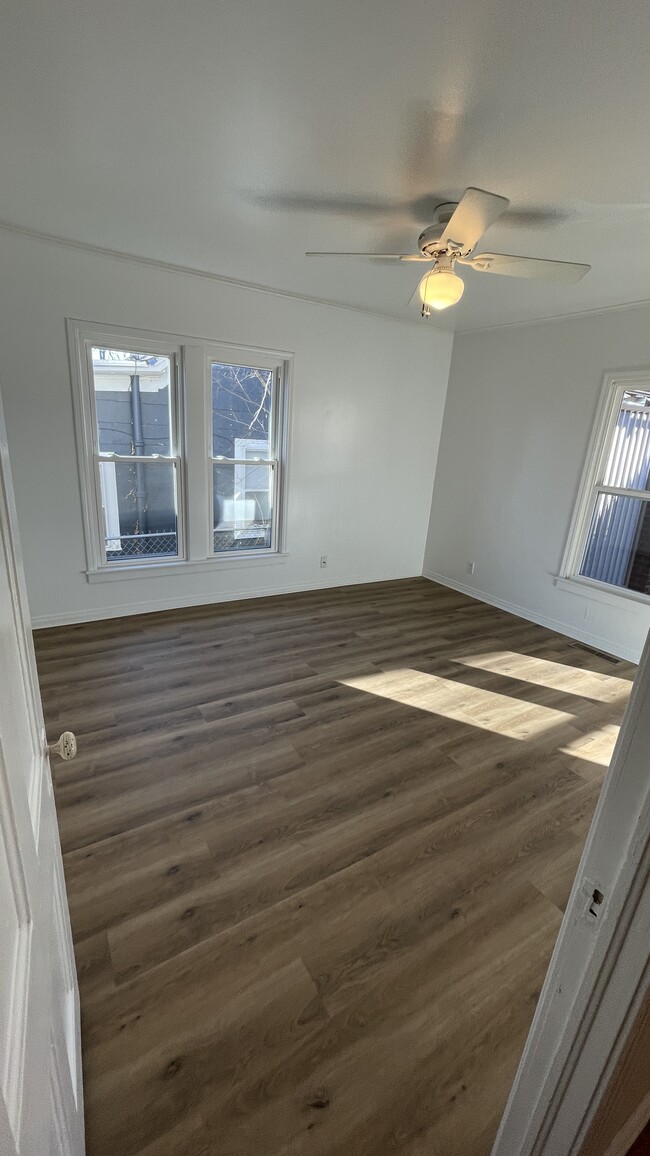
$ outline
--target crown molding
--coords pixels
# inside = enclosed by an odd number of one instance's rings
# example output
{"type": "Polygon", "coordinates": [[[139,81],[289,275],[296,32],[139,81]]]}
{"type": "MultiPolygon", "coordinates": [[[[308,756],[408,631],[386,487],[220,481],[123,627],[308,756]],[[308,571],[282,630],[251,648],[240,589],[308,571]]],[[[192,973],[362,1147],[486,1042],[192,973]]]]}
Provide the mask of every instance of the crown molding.
{"type": "MultiPolygon", "coordinates": [[[[0,220],[0,231],[63,247],[187,276],[201,278],[245,290],[272,295],[332,309],[336,309],[403,325],[421,326],[421,320],[399,317],[376,310],[366,309],[308,295],[242,280],[207,270],[166,261],[42,231],[0,220]]],[[[428,327],[436,333],[454,336],[488,332],[496,330],[535,326],[636,309],[650,306],[650,297],[636,301],[510,322],[504,322],[483,326],[446,328],[429,323],[428,327]]]]}
{"type": "Polygon", "coordinates": [[[456,336],[488,332],[496,330],[527,327],[567,321],[585,317],[597,316],[611,313],[637,309],[650,306],[650,298],[630,302],[582,310],[578,310],[565,313],[518,321],[497,323],[490,325],[465,328],[458,327],[453,331],[456,336]]]}
{"type": "MultiPolygon", "coordinates": [[[[63,247],[106,257],[115,260],[129,262],[171,273],[204,279],[248,291],[266,294],[319,306],[353,313],[402,325],[421,326],[421,320],[403,318],[373,310],[362,308],[242,280],[191,266],[187,266],[103,246],[55,234],[48,233],[0,220],[0,231],[63,247]]],[[[429,324],[429,329],[442,334],[454,334],[451,330],[443,329],[429,324]]]]}

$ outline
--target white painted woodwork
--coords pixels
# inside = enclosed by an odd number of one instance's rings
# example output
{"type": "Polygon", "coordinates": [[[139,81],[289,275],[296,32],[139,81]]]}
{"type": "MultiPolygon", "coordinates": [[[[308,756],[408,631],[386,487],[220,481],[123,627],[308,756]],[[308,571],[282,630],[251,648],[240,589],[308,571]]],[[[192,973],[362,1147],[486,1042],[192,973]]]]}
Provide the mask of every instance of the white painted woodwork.
{"type": "Polygon", "coordinates": [[[0,1153],[4,1156],[82,1156],[84,1150],[79,1025],[79,1003],[52,788],[34,659],[2,411],[0,404],[0,1153]]]}

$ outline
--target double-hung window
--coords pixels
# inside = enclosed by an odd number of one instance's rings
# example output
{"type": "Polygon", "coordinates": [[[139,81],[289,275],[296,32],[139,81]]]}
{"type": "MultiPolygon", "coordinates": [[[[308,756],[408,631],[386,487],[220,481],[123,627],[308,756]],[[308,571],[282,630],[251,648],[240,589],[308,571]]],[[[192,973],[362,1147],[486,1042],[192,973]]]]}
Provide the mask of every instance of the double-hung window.
{"type": "Polygon", "coordinates": [[[116,332],[100,326],[68,323],[75,402],[75,412],[89,579],[158,569],[162,573],[183,565],[206,565],[234,557],[261,558],[284,552],[283,521],[288,355],[228,347],[215,347],[212,343],[132,331],[116,332]]]}
{"type": "Polygon", "coordinates": [[[607,379],[600,411],[592,439],[564,567],[565,575],[588,584],[610,587],[637,597],[650,596],[650,372],[646,374],[626,374],[607,379]]]}
{"type": "Polygon", "coordinates": [[[255,366],[210,359],[212,431],[212,475],[211,479],[213,546],[215,554],[236,550],[268,550],[273,548],[277,520],[275,516],[281,448],[279,442],[281,407],[281,365],[260,363],[259,357],[255,366]]]}

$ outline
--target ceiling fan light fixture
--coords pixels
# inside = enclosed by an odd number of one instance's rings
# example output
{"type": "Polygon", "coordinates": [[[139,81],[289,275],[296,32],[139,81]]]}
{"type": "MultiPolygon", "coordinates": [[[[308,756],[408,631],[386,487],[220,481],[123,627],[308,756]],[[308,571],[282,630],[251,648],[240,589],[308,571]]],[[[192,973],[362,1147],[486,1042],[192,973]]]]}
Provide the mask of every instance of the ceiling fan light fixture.
{"type": "Polygon", "coordinates": [[[451,269],[435,269],[429,272],[423,277],[419,287],[420,296],[424,305],[439,311],[447,308],[457,303],[461,298],[465,288],[463,280],[451,269]]]}

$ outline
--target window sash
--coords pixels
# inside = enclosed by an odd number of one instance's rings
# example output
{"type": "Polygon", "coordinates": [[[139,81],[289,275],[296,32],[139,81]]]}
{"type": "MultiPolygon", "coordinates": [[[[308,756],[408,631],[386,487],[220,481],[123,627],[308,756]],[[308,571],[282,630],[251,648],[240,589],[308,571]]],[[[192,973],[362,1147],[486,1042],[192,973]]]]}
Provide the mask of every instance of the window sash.
{"type": "MultiPolygon", "coordinates": [[[[169,457],[178,458],[182,457],[181,432],[182,427],[179,382],[179,360],[180,348],[169,349],[150,342],[143,342],[142,347],[149,355],[170,359],[170,448],[172,452],[169,457]]],[[[92,418],[92,452],[100,456],[110,456],[100,449],[94,373],[92,358],[92,349],[100,346],[122,352],[128,352],[128,342],[111,342],[104,336],[85,340],[85,353],[87,388],[92,418]]],[[[129,457],[136,455],[113,455],[116,460],[124,456],[129,457]]],[[[148,461],[155,455],[140,455],[148,461]]]]}
{"type": "Polygon", "coordinates": [[[634,498],[646,501],[650,500],[650,490],[640,490],[621,487],[610,486],[599,484],[594,487],[595,498],[601,493],[624,497],[634,498]]]}
{"type": "MultiPolygon", "coordinates": [[[[122,455],[94,454],[95,491],[98,505],[97,513],[98,523],[98,545],[102,567],[110,570],[116,567],[150,565],[187,560],[185,546],[186,536],[184,520],[181,516],[183,490],[182,485],[182,471],[183,459],[179,457],[170,458],[122,455]],[[141,464],[149,466],[173,466],[176,525],[177,554],[167,556],[143,555],[139,557],[129,556],[117,559],[108,559],[106,543],[111,536],[106,533],[100,472],[100,465],[104,464],[141,464]]],[[[118,534],[121,539],[130,535],[118,534]]]]}
{"type": "Polygon", "coordinates": [[[650,370],[636,372],[605,375],[598,412],[587,451],[579,493],[572,518],[559,576],[638,600],[650,601],[650,596],[582,575],[580,571],[584,563],[589,541],[589,532],[600,494],[608,494],[650,502],[650,490],[638,490],[606,485],[603,480],[625,392],[650,392],[650,370]]]}
{"type": "Polygon", "coordinates": [[[278,533],[279,513],[277,509],[279,497],[279,463],[272,459],[259,460],[233,459],[210,459],[210,477],[211,539],[212,553],[218,557],[228,556],[239,552],[231,549],[217,550],[214,545],[214,535],[220,528],[214,526],[214,500],[213,469],[215,465],[219,466],[248,467],[269,467],[271,471],[271,487],[269,492],[271,499],[270,545],[240,552],[248,555],[277,553],[279,548],[278,541],[278,533]]]}
{"type": "Polygon", "coordinates": [[[650,494],[646,490],[643,496],[628,493],[611,495],[605,490],[600,490],[592,507],[591,519],[577,575],[578,581],[591,583],[604,589],[639,599],[648,599],[650,594],[632,583],[633,576],[637,583],[645,570],[643,564],[639,570],[638,563],[647,556],[647,551],[642,548],[640,536],[650,507],[650,494]],[[612,497],[612,505],[608,506],[600,500],[612,497]],[[588,573],[595,569],[597,573],[588,573]]]}
{"type": "Polygon", "coordinates": [[[254,355],[249,359],[240,353],[233,358],[226,349],[221,350],[212,348],[208,354],[206,375],[209,446],[208,450],[210,546],[212,557],[221,558],[242,554],[249,556],[267,556],[280,551],[282,547],[283,519],[282,499],[284,482],[283,441],[286,437],[286,361],[272,361],[254,355]],[[270,457],[248,458],[214,455],[212,387],[212,364],[221,364],[273,371],[269,425],[269,446],[272,452],[270,457]],[[214,545],[215,525],[213,472],[215,465],[239,467],[270,467],[272,471],[270,545],[266,547],[238,551],[233,549],[217,550],[214,545]]]}
{"type": "MultiPolygon", "coordinates": [[[[210,356],[208,363],[208,405],[210,429],[209,454],[215,461],[231,462],[241,460],[237,457],[214,454],[214,436],[213,432],[214,412],[212,401],[212,365],[219,364],[244,368],[259,369],[267,371],[271,369],[273,375],[272,379],[268,445],[271,452],[269,460],[278,460],[279,456],[278,435],[279,437],[278,404],[282,387],[282,367],[276,363],[272,366],[259,364],[258,360],[253,358],[248,364],[221,357],[210,356]]],[[[253,444],[264,439],[258,438],[247,439],[233,439],[243,442],[249,441],[253,444]]]]}

